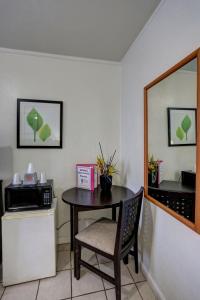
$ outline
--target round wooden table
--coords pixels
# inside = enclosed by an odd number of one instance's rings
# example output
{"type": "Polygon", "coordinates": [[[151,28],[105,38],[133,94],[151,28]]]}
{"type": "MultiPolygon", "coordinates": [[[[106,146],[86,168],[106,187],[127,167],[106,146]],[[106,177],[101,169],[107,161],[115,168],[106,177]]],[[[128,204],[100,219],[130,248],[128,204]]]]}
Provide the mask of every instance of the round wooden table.
{"type": "Polygon", "coordinates": [[[125,187],[117,186],[113,185],[110,191],[106,192],[102,191],[99,185],[94,191],[92,191],[76,188],[72,188],[65,191],[62,195],[62,200],[66,203],[70,205],[70,218],[71,240],[71,250],[73,250],[74,242],[74,237],[78,232],[78,211],[86,211],[99,209],[112,208],[112,219],[116,221],[116,208],[119,206],[120,202],[133,197],[134,193],[129,189],[125,187]]]}

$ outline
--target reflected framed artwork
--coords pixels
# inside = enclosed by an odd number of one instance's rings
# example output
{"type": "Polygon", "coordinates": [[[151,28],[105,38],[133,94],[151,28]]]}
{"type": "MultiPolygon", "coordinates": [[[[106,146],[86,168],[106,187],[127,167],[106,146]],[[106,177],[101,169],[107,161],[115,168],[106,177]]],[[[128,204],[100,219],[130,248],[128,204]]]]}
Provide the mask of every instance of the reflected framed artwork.
{"type": "Polygon", "coordinates": [[[37,100],[31,99],[17,99],[17,148],[62,148],[62,133],[63,111],[63,102],[61,101],[37,100]]]}
{"type": "Polygon", "coordinates": [[[199,128],[200,116],[200,63],[200,49],[197,49],[160,75],[144,87],[144,197],[188,227],[200,234],[200,185],[198,184],[200,171],[200,132],[199,128]],[[160,180],[157,187],[152,187],[149,177],[149,155],[153,155],[156,160],[162,160],[163,162],[159,178],[160,180]],[[195,187],[189,184],[183,179],[183,170],[195,177],[195,187]]]}
{"type": "Polygon", "coordinates": [[[194,108],[184,108],[169,107],[167,108],[168,122],[168,146],[172,147],[173,146],[192,146],[196,145],[196,109],[194,108]]]}

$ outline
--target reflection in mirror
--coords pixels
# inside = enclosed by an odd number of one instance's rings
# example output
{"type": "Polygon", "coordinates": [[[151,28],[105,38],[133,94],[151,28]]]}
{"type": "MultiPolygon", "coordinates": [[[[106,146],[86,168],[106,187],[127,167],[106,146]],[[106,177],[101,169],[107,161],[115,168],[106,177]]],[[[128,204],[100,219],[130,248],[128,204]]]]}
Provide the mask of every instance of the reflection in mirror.
{"type": "Polygon", "coordinates": [[[197,59],[195,58],[170,75],[151,87],[147,90],[148,110],[147,108],[148,120],[148,194],[152,197],[190,221],[195,222],[195,188],[196,166],[196,119],[197,97],[197,59]]]}

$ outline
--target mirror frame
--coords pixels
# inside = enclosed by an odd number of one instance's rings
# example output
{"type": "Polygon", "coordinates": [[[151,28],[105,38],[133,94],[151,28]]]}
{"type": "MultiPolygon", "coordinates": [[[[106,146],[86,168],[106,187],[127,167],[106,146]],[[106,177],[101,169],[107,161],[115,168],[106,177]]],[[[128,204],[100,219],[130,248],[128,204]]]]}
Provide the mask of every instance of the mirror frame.
{"type": "Polygon", "coordinates": [[[199,48],[180,61],[175,65],[144,87],[144,197],[162,209],[193,230],[200,234],[200,186],[199,182],[200,174],[200,48],[199,48]],[[197,124],[196,157],[196,179],[195,202],[195,221],[194,223],[182,216],[177,213],[149,195],[148,194],[148,90],[155,85],[170,75],[195,58],[197,59],[197,124]]]}

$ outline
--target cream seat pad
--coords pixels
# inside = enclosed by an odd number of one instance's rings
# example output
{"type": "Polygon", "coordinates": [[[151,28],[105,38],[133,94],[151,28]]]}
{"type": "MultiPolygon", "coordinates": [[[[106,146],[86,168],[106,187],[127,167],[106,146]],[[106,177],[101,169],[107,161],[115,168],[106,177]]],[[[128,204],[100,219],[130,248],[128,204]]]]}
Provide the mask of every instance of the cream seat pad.
{"type": "Polygon", "coordinates": [[[115,243],[117,228],[117,223],[109,219],[105,218],[102,218],[87,227],[82,231],[75,236],[76,238],[77,239],[87,244],[105,252],[112,255],[114,254],[115,243]]]}

